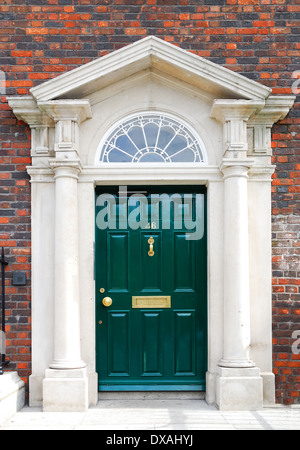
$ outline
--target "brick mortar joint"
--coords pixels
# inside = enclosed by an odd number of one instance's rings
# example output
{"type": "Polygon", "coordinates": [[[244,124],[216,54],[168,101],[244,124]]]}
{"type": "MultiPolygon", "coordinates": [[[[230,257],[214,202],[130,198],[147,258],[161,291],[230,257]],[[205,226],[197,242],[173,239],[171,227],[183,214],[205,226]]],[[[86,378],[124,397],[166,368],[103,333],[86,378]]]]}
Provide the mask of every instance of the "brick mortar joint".
{"type": "Polygon", "coordinates": [[[283,222],[287,224],[296,224],[300,223],[300,216],[295,214],[291,214],[287,215],[272,215],[272,223],[278,224],[276,223],[280,222],[283,222]]]}

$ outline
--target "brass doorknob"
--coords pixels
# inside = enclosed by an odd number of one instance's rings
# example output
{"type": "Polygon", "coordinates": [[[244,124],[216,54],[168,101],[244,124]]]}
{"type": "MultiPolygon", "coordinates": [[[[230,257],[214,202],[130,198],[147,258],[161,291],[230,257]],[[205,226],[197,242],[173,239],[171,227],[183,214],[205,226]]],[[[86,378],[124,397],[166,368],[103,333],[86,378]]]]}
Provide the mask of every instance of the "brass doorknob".
{"type": "Polygon", "coordinates": [[[102,304],[106,307],[108,307],[112,305],[112,299],[109,297],[105,297],[104,299],[103,297],[102,304]]]}

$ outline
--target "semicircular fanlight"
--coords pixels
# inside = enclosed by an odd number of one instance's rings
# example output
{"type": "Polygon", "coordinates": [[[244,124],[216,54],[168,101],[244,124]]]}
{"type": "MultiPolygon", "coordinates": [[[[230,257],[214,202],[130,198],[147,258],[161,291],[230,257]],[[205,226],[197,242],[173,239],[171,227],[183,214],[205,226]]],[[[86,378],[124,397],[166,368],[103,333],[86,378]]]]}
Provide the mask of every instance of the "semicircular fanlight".
{"type": "Polygon", "coordinates": [[[146,113],[137,115],[126,120],[117,126],[106,138],[101,153],[100,162],[107,163],[199,163],[204,162],[204,154],[199,141],[189,127],[176,119],[165,114],[151,113],[146,113]]]}

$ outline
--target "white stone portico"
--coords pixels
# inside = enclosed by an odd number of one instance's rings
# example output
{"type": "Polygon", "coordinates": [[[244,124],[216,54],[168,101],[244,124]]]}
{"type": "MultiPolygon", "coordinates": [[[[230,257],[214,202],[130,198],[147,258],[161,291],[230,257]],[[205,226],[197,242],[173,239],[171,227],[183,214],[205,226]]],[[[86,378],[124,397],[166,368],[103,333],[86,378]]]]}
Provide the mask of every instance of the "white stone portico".
{"type": "Polygon", "coordinates": [[[31,90],[31,96],[8,98],[9,104],[18,118],[28,123],[32,131],[32,165],[28,169],[32,185],[32,374],[30,378],[30,406],[43,405],[45,411],[83,411],[98,402],[98,387],[95,366],[95,310],[98,300],[94,285],[95,185],[177,185],[200,184],[207,185],[208,249],[208,362],[206,400],[224,410],[258,409],[275,401],[274,376],[272,372],[271,259],[271,178],[274,168],[271,164],[271,126],[286,116],[294,101],[293,96],[273,96],[269,88],[154,37],[148,37],[36,87],[31,90]],[[154,111],[172,115],[183,121],[200,136],[207,160],[201,163],[141,164],[99,163],[99,146],[107,132],[122,119],[135,113],[154,111]]]}

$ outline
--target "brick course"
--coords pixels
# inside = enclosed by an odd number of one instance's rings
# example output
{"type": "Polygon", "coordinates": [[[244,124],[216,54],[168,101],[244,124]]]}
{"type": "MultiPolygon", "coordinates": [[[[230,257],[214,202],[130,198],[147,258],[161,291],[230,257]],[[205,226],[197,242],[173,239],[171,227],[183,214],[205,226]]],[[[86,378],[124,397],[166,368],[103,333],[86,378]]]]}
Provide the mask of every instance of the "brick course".
{"type": "MultiPolygon", "coordinates": [[[[30,162],[30,129],[24,124],[16,120],[7,104],[6,95],[27,95],[30,88],[148,35],[154,35],[272,88],[275,94],[300,93],[297,80],[300,76],[299,51],[299,28],[300,6],[298,0],[101,0],[5,0],[0,6],[0,68],[5,73],[6,81],[0,85],[0,245],[5,247],[9,263],[7,270],[7,352],[11,360],[10,369],[16,369],[27,382],[30,371],[30,185],[26,167],[30,162]],[[16,288],[11,285],[12,270],[26,270],[28,280],[26,288],[16,288]]],[[[273,127],[273,163],[276,167],[272,185],[273,246],[274,370],[276,375],[277,401],[286,404],[299,403],[300,365],[299,355],[292,355],[291,331],[300,329],[299,276],[299,172],[300,122],[298,101],[287,118],[273,127]]]]}

